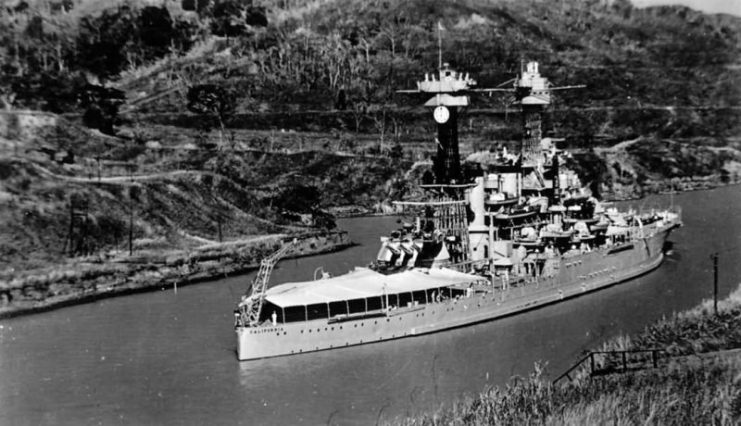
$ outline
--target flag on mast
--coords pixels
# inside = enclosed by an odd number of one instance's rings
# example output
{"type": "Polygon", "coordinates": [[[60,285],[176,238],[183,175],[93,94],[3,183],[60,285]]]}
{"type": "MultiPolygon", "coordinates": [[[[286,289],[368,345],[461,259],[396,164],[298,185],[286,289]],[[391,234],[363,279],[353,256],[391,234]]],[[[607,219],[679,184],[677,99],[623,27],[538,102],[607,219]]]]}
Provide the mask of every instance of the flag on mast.
{"type": "Polygon", "coordinates": [[[441,32],[445,29],[442,24],[440,20],[439,19],[437,27],[438,31],[438,43],[439,63],[439,69],[442,69],[442,49],[441,32]]]}

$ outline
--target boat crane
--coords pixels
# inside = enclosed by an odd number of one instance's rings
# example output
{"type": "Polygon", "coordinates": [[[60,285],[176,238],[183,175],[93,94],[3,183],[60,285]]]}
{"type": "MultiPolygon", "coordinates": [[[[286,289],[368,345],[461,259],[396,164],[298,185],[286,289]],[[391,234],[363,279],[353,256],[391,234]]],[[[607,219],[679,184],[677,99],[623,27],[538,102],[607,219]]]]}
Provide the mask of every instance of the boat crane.
{"type": "Polygon", "coordinates": [[[285,243],[276,251],[266,258],[262,259],[258,273],[252,283],[248,294],[244,296],[235,314],[237,326],[241,323],[246,325],[253,326],[258,325],[267,287],[271,273],[276,263],[288,253],[297,243],[297,239],[293,239],[291,242],[285,243]]]}

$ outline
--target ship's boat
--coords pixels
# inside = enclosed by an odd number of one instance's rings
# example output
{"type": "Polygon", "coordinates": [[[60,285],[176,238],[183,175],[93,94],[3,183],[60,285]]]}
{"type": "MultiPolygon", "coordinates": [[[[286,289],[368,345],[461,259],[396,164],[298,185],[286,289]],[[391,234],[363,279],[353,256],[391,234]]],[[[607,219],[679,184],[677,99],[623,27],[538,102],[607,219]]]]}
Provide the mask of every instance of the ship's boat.
{"type": "Polygon", "coordinates": [[[509,220],[515,220],[524,219],[535,216],[536,212],[528,208],[521,208],[519,209],[514,209],[507,213],[500,213],[495,215],[496,219],[504,221],[509,220]]]}
{"type": "Polygon", "coordinates": [[[650,271],[661,263],[667,235],[682,222],[678,207],[646,212],[622,212],[614,207],[606,207],[585,188],[574,171],[560,165],[566,163],[563,151],[540,137],[540,115],[550,100],[549,90],[556,90],[539,73],[537,63],[529,63],[516,80],[512,91],[521,103],[526,131],[516,156],[500,148],[475,157],[482,174],[465,181],[461,175],[454,129],[458,108],[466,105],[475,81],[444,66],[437,77],[428,75],[414,92],[435,95],[425,104],[434,109],[434,118],[438,122],[437,153],[434,164],[435,182],[419,185],[425,192],[425,198],[396,202],[405,219],[401,227],[381,238],[379,251],[369,267],[357,268],[341,276],[267,286],[273,264],[290,249],[290,243],[263,261],[248,295],[243,297],[234,313],[238,356],[240,360],[295,354],[391,340],[453,328],[523,312],[617,284],[650,271]]]}

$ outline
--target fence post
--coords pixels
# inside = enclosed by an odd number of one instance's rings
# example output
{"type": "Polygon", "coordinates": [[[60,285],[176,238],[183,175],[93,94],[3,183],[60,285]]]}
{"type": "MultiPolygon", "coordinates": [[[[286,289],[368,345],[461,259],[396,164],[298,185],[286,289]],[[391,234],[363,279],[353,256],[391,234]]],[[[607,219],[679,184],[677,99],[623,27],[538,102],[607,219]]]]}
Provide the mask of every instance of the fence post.
{"type": "Polygon", "coordinates": [[[590,352],[590,360],[591,372],[590,376],[594,376],[595,371],[595,367],[594,352],[590,352]]]}
{"type": "Polygon", "coordinates": [[[715,317],[718,316],[718,253],[716,252],[711,255],[713,262],[714,279],[713,284],[714,310],[715,317]]]}
{"type": "Polygon", "coordinates": [[[656,368],[657,368],[657,352],[656,350],[652,350],[652,355],[653,367],[656,368]]]}
{"type": "Polygon", "coordinates": [[[627,371],[627,366],[626,353],[624,350],[622,353],[623,373],[627,371]]]}

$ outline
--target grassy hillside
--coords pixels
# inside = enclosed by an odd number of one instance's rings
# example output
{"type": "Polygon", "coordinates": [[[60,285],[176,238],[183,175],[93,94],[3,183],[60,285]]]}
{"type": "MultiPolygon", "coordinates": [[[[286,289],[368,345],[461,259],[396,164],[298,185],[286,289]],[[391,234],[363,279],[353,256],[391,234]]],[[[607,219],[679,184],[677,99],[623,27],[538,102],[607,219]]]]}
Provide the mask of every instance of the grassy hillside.
{"type": "Polygon", "coordinates": [[[741,289],[737,289],[724,301],[720,301],[718,316],[713,313],[712,302],[708,301],[693,309],[659,321],[632,337],[620,337],[605,343],[598,351],[642,349],[666,349],[658,368],[647,368],[622,374],[616,373],[592,377],[585,371],[573,381],[564,381],[554,384],[546,379],[542,366],[538,366],[529,377],[515,379],[505,387],[488,389],[480,394],[457,402],[434,413],[426,413],[397,423],[407,425],[441,425],[546,424],[550,425],[595,424],[708,424],[731,425],[741,421],[741,362],[738,357],[741,346],[739,327],[741,320],[741,289]]]}
{"type": "MultiPolygon", "coordinates": [[[[158,129],[163,142],[156,149],[148,148],[140,142],[90,135],[88,144],[70,144],[69,138],[47,139],[45,143],[29,142],[17,150],[19,155],[0,155],[0,268],[32,268],[63,260],[70,252],[80,255],[127,249],[130,220],[133,224],[134,249],[183,249],[208,243],[276,233],[305,233],[313,227],[332,227],[334,222],[321,211],[330,207],[353,205],[372,210],[377,202],[400,197],[405,187],[391,184],[409,168],[400,158],[343,156],[320,151],[287,152],[246,149],[240,146],[227,150],[200,149],[177,137],[178,129],[158,129]],[[40,149],[63,151],[71,145],[75,147],[76,164],[60,164],[49,159],[40,149]]],[[[69,130],[76,128],[63,121],[61,127],[69,130]]]]}

